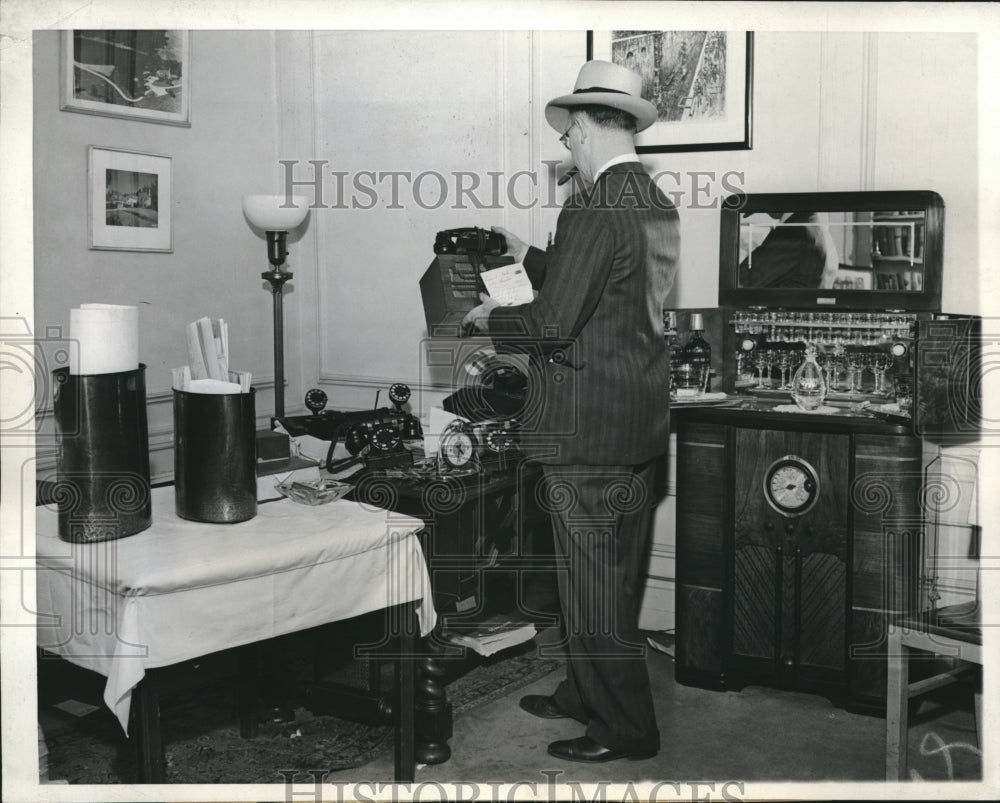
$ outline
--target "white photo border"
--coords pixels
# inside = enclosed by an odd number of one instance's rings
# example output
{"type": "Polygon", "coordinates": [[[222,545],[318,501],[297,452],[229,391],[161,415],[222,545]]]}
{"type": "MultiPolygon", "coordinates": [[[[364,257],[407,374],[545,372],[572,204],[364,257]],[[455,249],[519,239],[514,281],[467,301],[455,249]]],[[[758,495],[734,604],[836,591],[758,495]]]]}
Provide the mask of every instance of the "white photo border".
{"type": "MultiPolygon", "coordinates": [[[[114,250],[156,252],[172,252],[172,157],[90,145],[88,149],[88,190],[89,248],[93,250],[114,250]],[[157,175],[156,226],[109,225],[107,212],[108,182],[108,170],[115,170],[157,175]]],[[[142,209],[133,210],[122,207],[124,213],[139,215],[142,209]]]]}

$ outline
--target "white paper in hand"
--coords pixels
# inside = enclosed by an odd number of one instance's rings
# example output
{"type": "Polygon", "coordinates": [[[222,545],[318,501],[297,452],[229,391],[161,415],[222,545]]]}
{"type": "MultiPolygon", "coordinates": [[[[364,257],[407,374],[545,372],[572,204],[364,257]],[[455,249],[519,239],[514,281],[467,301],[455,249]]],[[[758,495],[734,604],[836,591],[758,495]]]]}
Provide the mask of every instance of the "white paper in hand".
{"type": "Polygon", "coordinates": [[[531,284],[524,267],[522,263],[517,263],[485,271],[481,275],[485,286],[491,298],[503,306],[509,306],[530,303],[534,297],[531,284]]]}

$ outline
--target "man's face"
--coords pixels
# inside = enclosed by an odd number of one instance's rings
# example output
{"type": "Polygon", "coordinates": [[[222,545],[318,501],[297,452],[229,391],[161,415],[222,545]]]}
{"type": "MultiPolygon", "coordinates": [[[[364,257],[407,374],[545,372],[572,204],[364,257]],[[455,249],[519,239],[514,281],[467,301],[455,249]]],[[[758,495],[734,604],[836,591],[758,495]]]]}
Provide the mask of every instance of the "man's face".
{"type": "Polygon", "coordinates": [[[577,118],[571,115],[569,124],[560,138],[560,142],[573,154],[574,142],[573,133],[576,128],[578,131],[579,123],[577,118]]]}

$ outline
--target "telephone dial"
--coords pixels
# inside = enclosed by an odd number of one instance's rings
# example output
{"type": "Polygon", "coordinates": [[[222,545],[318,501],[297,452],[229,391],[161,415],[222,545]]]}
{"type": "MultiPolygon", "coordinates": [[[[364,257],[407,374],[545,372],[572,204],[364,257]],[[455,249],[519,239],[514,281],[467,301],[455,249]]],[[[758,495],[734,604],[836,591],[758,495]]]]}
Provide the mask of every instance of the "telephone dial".
{"type": "Polygon", "coordinates": [[[411,395],[410,387],[402,383],[394,383],[387,392],[394,407],[377,407],[371,410],[344,412],[325,409],[328,400],[325,392],[315,387],[305,394],[305,404],[312,414],[305,416],[292,416],[281,419],[281,423],[292,436],[307,434],[330,443],[324,467],[331,472],[343,467],[344,463],[364,461],[369,469],[412,464],[412,454],[404,446],[403,441],[422,437],[422,430],[418,419],[403,409],[411,395]],[[342,437],[351,458],[338,464],[333,458],[335,447],[342,437]]]}

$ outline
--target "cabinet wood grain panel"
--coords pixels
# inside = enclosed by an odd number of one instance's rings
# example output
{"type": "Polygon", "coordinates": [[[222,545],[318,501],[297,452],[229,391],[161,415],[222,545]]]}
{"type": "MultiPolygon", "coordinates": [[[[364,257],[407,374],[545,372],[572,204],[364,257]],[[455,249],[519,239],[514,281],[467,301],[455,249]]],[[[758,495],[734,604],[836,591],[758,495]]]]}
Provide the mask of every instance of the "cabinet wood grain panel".
{"type": "Polygon", "coordinates": [[[924,524],[921,517],[920,495],[923,484],[920,441],[915,438],[865,435],[856,437],[854,478],[851,489],[851,504],[854,516],[853,603],[855,607],[899,612],[911,608],[915,601],[916,590],[909,579],[917,575],[918,544],[924,524]]]}
{"type": "Polygon", "coordinates": [[[721,589],[723,576],[723,537],[727,498],[725,432],[724,426],[694,425],[678,435],[677,480],[678,493],[677,522],[678,537],[677,542],[677,561],[685,565],[684,574],[686,583],[721,589]]]}
{"type": "Polygon", "coordinates": [[[701,408],[678,414],[677,585],[678,681],[707,688],[737,689],[752,683],[822,694],[854,711],[884,712],[886,679],[885,635],[891,617],[915,604],[919,538],[925,526],[922,509],[921,442],[897,426],[851,417],[784,415],[769,412],[701,408]],[[819,481],[815,502],[800,515],[783,513],[768,503],[763,482],[773,463],[791,455],[811,465],[819,481]]]}
{"type": "Polygon", "coordinates": [[[723,669],[723,656],[724,650],[722,622],[722,591],[694,586],[678,585],[676,593],[677,611],[677,631],[698,636],[676,641],[676,677],[679,682],[711,688],[724,688],[723,669]]]}

